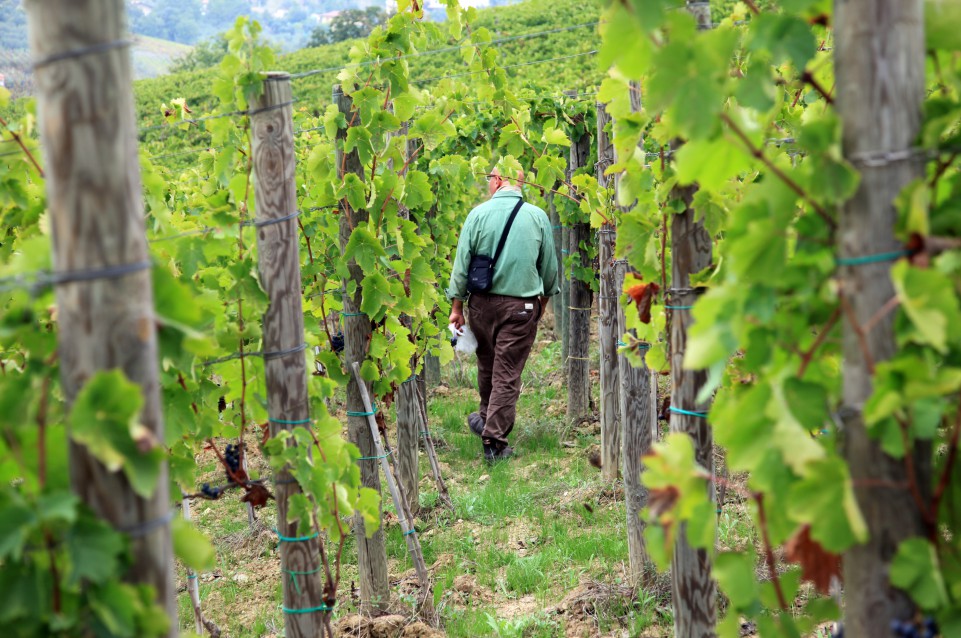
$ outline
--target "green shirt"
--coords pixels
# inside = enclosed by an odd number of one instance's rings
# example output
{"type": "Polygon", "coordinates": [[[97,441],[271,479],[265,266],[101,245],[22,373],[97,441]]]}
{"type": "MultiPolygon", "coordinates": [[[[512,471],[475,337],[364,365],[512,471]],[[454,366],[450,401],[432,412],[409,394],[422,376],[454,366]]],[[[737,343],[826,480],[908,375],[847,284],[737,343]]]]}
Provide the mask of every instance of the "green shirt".
{"type": "MultiPolygon", "coordinates": [[[[488,293],[516,297],[553,296],[559,292],[557,266],[552,227],[545,212],[536,206],[526,203],[520,209],[509,232],[504,248],[494,267],[493,285],[488,293]]],[[[448,298],[465,299],[467,295],[467,272],[472,256],[476,254],[493,256],[510,214],[521,195],[518,191],[503,187],[486,202],[474,208],[468,215],[459,238],[449,287],[447,293],[448,298]]]]}

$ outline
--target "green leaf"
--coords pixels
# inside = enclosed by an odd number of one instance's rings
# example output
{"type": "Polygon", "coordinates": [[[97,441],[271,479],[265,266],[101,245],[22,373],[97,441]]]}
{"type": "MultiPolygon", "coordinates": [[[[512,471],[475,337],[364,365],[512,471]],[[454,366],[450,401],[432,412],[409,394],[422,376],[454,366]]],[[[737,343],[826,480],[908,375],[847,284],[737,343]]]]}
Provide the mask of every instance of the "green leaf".
{"type": "Polygon", "coordinates": [[[435,199],[431,186],[428,175],[419,170],[410,170],[405,178],[405,204],[411,210],[426,210],[434,203],[435,199]]]}
{"type": "Polygon", "coordinates": [[[807,465],[805,476],[791,488],[788,510],[794,520],[811,525],[811,537],[831,553],[841,553],[856,543],[865,541],[868,537],[868,529],[855,499],[852,482],[846,465],[840,458],[825,458],[807,465]]]}
{"type": "Polygon", "coordinates": [[[840,120],[833,111],[829,111],[817,118],[803,124],[798,135],[797,144],[814,153],[826,153],[840,142],[840,120]]]}
{"type": "Polygon", "coordinates": [[[756,605],[759,595],[759,589],[754,570],[755,559],[752,552],[743,553],[727,552],[722,552],[715,557],[712,573],[736,610],[745,611],[756,605]]]}
{"type": "MultiPolygon", "coordinates": [[[[602,21],[601,31],[603,36],[598,61],[599,66],[605,69],[616,65],[627,77],[639,79],[647,70],[652,46],[647,37],[640,35],[638,22],[622,3],[612,3],[602,21]]],[[[646,2],[642,4],[659,4],[654,2],[646,2]]],[[[649,28],[657,28],[654,24],[649,28]]]]}
{"type": "Polygon", "coordinates": [[[803,427],[810,431],[816,431],[822,428],[829,420],[827,396],[824,386],[794,378],[788,378],[783,385],[783,395],[787,408],[797,422],[803,427]]]}
{"type": "Polygon", "coordinates": [[[76,495],[71,492],[64,491],[42,494],[37,503],[38,520],[45,522],[62,521],[69,523],[73,523],[76,519],[77,512],[76,510],[79,500],[76,495]]]}
{"type": "Polygon", "coordinates": [[[795,15],[764,12],[752,19],[753,35],[749,46],[752,51],[769,51],[776,62],[791,61],[797,71],[802,71],[816,52],[817,44],[811,28],[803,19],[795,15]]]}
{"type": "Polygon", "coordinates": [[[942,353],[947,352],[949,341],[956,343],[961,329],[961,309],[956,295],[944,293],[955,289],[948,276],[932,269],[923,270],[912,267],[902,259],[891,268],[891,278],[902,307],[915,328],[913,341],[931,346],[942,353]]]}
{"type": "Polygon", "coordinates": [[[676,152],[678,183],[685,184],[698,183],[701,188],[711,191],[718,190],[730,180],[750,168],[750,159],[743,150],[725,137],[721,137],[711,140],[700,139],[688,142],[676,152]]]}
{"type": "Polygon", "coordinates": [[[908,592],[913,600],[923,609],[929,611],[941,608],[949,602],[943,576],[940,567],[936,549],[927,539],[914,537],[903,541],[899,546],[890,568],[890,576],[892,584],[908,592]]]}
{"type": "Polygon", "coordinates": [[[155,310],[158,319],[163,323],[174,326],[188,326],[192,328],[198,328],[201,321],[201,308],[196,302],[192,291],[181,283],[164,267],[156,267],[152,269],[155,310]]]}
{"type": "Polygon", "coordinates": [[[366,188],[362,179],[357,175],[353,173],[348,173],[343,180],[343,193],[340,197],[346,197],[348,203],[353,210],[363,210],[367,202],[367,197],[366,188]]]}
{"type": "Polygon", "coordinates": [[[373,271],[378,259],[387,255],[376,236],[365,226],[361,225],[354,228],[346,245],[343,256],[345,260],[354,259],[364,272],[373,271]]]}
{"type": "Polygon", "coordinates": [[[834,159],[826,155],[821,155],[810,158],[808,167],[811,171],[810,183],[816,187],[811,190],[816,193],[817,199],[828,204],[849,200],[854,194],[860,182],[860,175],[848,163],[834,159]]]}
{"type": "Polygon", "coordinates": [[[120,370],[96,373],[79,392],[69,416],[72,438],[112,471],[123,470],[135,492],[145,498],[150,497],[156,486],[164,459],[164,451],[149,429],[139,422],[139,415],[143,403],[140,387],[129,381],[120,370]]]}
{"type": "Polygon", "coordinates": [[[552,129],[544,129],[542,138],[545,143],[559,146],[570,147],[571,142],[566,133],[560,129],[552,128],[552,129]]]}
{"type": "Polygon", "coordinates": [[[961,49],[961,4],[955,1],[931,0],[925,0],[924,7],[924,27],[926,42],[926,49],[938,49],[948,51],[956,51],[961,49]]]}
{"type": "Polygon", "coordinates": [[[0,499],[0,559],[9,558],[18,558],[20,555],[30,529],[36,522],[36,517],[33,511],[20,500],[19,496],[0,499]]]}
{"type": "Polygon", "coordinates": [[[111,636],[121,638],[132,638],[136,631],[136,591],[133,586],[117,582],[108,582],[101,587],[93,590],[89,598],[89,604],[97,618],[104,626],[111,636]]]}
{"type": "Polygon", "coordinates": [[[329,140],[334,140],[339,129],[347,128],[347,122],[345,117],[336,104],[329,104],[326,109],[324,116],[324,126],[326,134],[329,140]]]}
{"type": "Polygon", "coordinates": [[[374,154],[374,150],[372,144],[372,134],[369,129],[358,126],[353,126],[348,129],[344,148],[345,154],[357,150],[361,164],[365,166],[369,164],[374,154]]]}
{"type": "Polygon", "coordinates": [[[360,309],[373,321],[380,321],[394,304],[395,297],[391,289],[390,282],[378,272],[373,272],[364,277],[362,284],[363,294],[360,309]]]}
{"type": "Polygon", "coordinates": [[[171,529],[174,551],[175,555],[189,567],[197,571],[212,568],[216,563],[216,552],[208,539],[188,522],[176,517],[171,524],[171,529]]]}
{"type": "Polygon", "coordinates": [[[931,234],[930,220],[929,216],[931,207],[931,192],[926,181],[922,179],[917,179],[903,189],[897,198],[896,203],[903,219],[905,231],[918,234],[925,237],[931,234]]]}
{"type": "Polygon", "coordinates": [[[120,565],[120,560],[125,550],[125,539],[104,522],[88,513],[81,517],[68,533],[66,539],[67,554],[70,558],[70,569],[68,573],[68,582],[75,585],[85,581],[97,583],[106,582],[115,576],[120,565]]]}

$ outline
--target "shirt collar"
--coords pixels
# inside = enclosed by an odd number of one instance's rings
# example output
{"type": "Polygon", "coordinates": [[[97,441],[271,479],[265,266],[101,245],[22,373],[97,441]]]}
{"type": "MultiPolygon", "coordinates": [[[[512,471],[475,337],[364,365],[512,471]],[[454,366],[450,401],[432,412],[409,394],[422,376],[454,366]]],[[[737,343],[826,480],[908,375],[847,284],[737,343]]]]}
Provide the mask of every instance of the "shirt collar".
{"type": "Polygon", "coordinates": [[[508,187],[504,187],[496,192],[492,195],[491,199],[506,197],[511,197],[522,198],[522,192],[518,189],[508,187]]]}

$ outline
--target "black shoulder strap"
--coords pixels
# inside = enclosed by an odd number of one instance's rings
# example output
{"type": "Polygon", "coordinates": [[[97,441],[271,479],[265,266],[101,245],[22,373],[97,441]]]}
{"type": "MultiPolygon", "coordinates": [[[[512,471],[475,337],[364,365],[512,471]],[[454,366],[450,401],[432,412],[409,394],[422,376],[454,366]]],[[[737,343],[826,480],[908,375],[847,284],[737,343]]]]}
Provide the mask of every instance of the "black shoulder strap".
{"type": "Polygon", "coordinates": [[[518,212],[524,203],[523,198],[520,198],[511,213],[509,217],[504,230],[501,236],[492,261],[492,265],[496,263],[504,247],[508,235],[515,218],[518,212]]]}

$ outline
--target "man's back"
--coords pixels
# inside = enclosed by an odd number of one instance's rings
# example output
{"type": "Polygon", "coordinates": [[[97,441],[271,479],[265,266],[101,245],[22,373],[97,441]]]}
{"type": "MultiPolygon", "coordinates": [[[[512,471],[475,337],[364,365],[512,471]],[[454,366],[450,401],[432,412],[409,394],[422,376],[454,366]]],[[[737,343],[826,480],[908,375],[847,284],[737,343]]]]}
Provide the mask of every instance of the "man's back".
{"type": "MultiPolygon", "coordinates": [[[[546,213],[536,206],[526,202],[518,212],[510,230],[504,248],[495,266],[493,284],[489,294],[526,298],[554,294],[556,286],[556,264],[553,258],[554,254],[552,231],[546,213]]],[[[466,266],[474,255],[485,255],[493,257],[511,212],[521,195],[516,189],[503,188],[493,195],[491,199],[472,210],[468,216],[458,246],[450,292],[453,297],[464,297],[466,282],[461,282],[456,274],[460,271],[466,273],[466,266]]]]}

